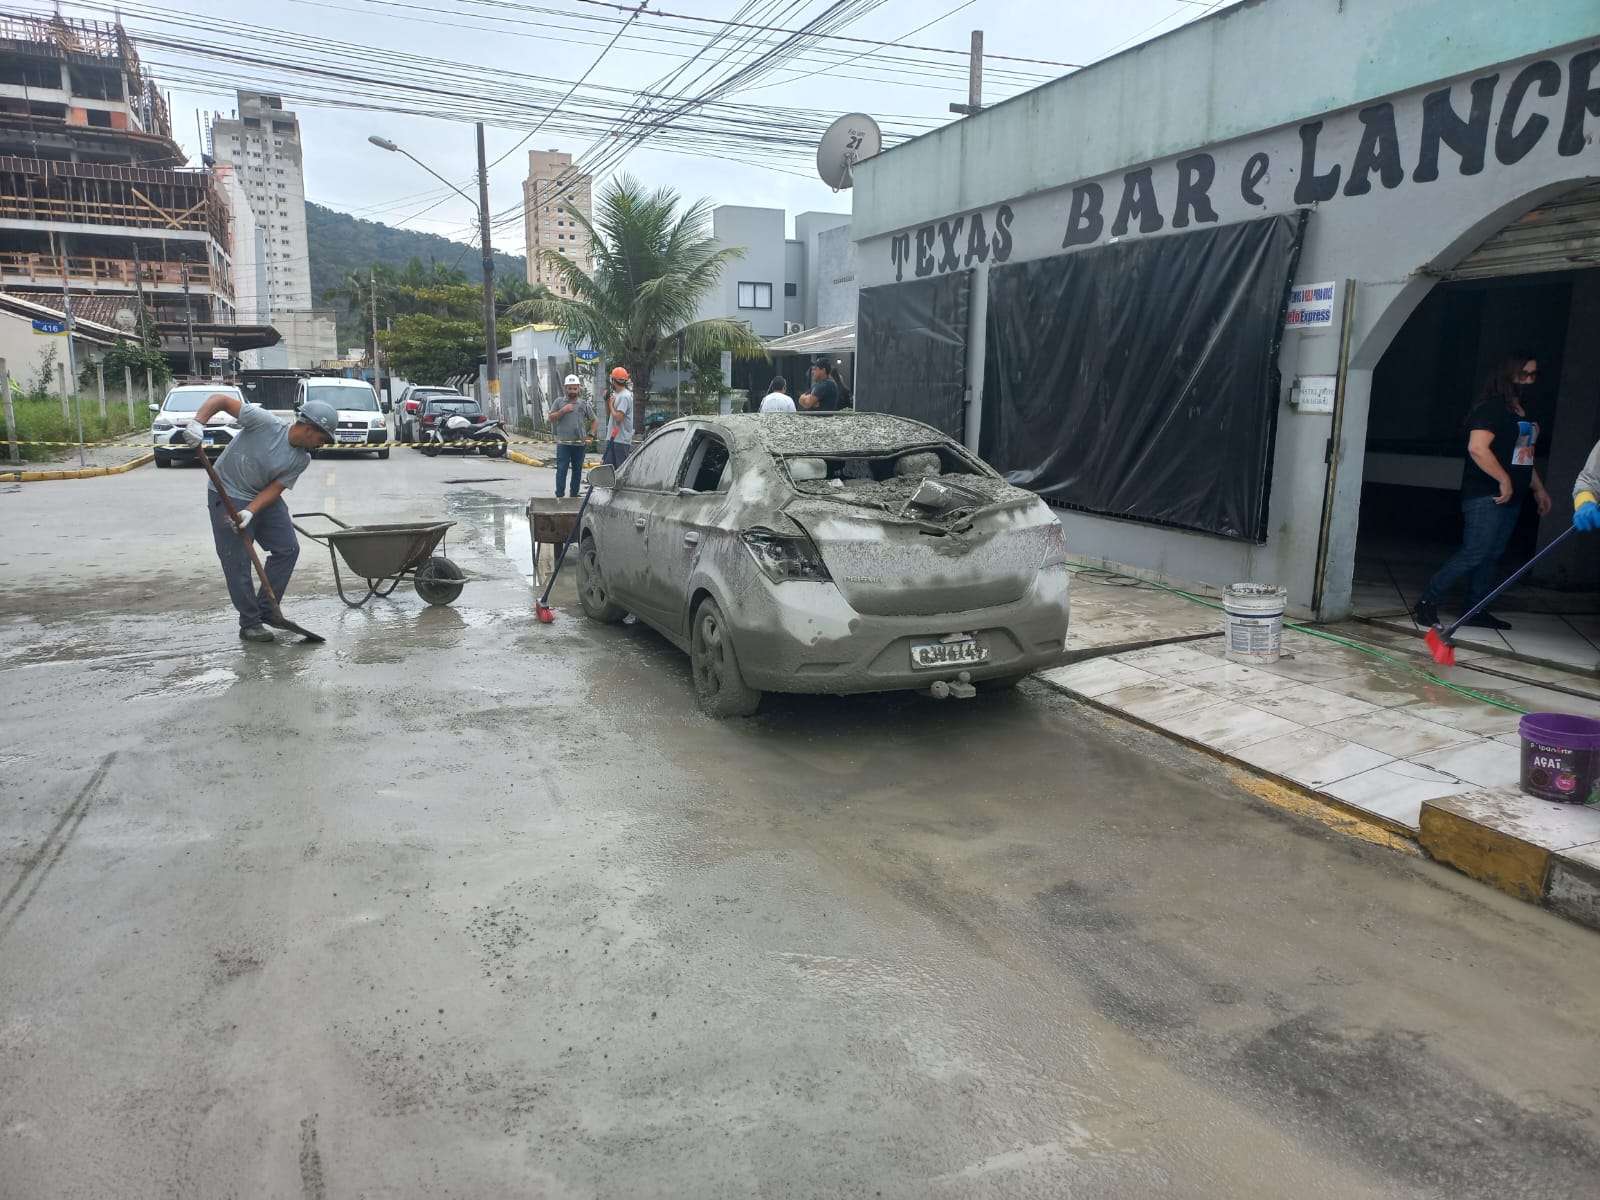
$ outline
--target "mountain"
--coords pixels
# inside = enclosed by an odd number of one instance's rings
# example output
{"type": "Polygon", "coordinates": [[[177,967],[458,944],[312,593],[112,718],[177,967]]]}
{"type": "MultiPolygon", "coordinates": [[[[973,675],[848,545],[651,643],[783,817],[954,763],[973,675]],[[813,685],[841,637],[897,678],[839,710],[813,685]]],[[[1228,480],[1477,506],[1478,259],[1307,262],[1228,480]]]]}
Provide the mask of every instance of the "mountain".
{"type": "MultiPolygon", "coordinates": [[[[349,271],[366,271],[375,261],[401,268],[414,256],[426,265],[433,261],[465,271],[471,279],[479,278],[479,256],[475,247],[434,234],[393,227],[306,202],[309,265],[313,301],[321,307],[326,291],[337,286],[349,271]]],[[[365,344],[371,339],[366,317],[347,312],[342,303],[338,305],[340,350],[365,344]]],[[[495,251],[494,258],[496,274],[526,278],[526,258],[495,251]]]]}

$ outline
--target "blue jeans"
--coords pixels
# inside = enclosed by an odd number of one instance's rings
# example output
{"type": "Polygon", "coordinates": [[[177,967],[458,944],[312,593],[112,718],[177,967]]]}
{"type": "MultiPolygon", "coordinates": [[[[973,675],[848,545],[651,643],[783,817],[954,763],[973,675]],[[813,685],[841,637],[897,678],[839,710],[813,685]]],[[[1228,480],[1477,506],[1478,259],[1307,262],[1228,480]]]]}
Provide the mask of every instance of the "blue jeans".
{"type": "Polygon", "coordinates": [[[1461,501],[1464,523],[1462,547],[1430,580],[1420,598],[1435,605],[1448,598],[1464,578],[1467,584],[1465,612],[1491,592],[1496,584],[1497,567],[1519,518],[1523,506],[1520,494],[1504,504],[1496,504],[1494,497],[1479,497],[1461,501]]]}
{"type": "MultiPolygon", "coordinates": [[[[238,613],[241,628],[259,625],[272,613],[265,591],[258,590],[250,558],[217,492],[208,490],[208,501],[215,546],[232,602],[238,613]]],[[[280,498],[252,518],[249,532],[257,547],[267,553],[264,568],[276,596],[281,603],[300,550],[286,502],[280,498]]]]}
{"type": "Polygon", "coordinates": [[[583,445],[558,443],[556,447],[556,475],[555,496],[560,497],[566,495],[574,497],[578,496],[582,478],[582,471],[585,448],[583,445]],[[570,470],[570,490],[565,484],[570,470]]]}

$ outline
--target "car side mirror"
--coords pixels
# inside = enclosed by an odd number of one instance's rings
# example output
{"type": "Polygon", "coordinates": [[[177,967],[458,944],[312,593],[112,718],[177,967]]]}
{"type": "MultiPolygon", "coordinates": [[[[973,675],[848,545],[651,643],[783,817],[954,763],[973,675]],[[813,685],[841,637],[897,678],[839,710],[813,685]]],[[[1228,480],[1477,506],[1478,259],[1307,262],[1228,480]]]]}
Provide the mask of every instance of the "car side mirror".
{"type": "Polygon", "coordinates": [[[608,464],[603,464],[590,470],[587,476],[588,486],[609,489],[614,488],[616,481],[616,471],[614,467],[608,464]]]}
{"type": "Polygon", "coordinates": [[[157,414],[161,411],[161,405],[154,403],[150,403],[148,406],[150,412],[157,414]]]}

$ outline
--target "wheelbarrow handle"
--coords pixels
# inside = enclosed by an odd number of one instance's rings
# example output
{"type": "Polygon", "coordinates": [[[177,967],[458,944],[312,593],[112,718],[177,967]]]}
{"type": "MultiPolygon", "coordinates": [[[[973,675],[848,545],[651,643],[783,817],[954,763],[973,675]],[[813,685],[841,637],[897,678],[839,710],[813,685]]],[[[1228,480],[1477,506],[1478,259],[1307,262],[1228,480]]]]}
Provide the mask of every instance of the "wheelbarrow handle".
{"type": "Polygon", "coordinates": [[[324,541],[329,535],[325,532],[320,534],[304,528],[298,524],[299,519],[311,517],[321,517],[342,529],[351,528],[348,524],[329,514],[321,512],[292,513],[291,523],[296,530],[306,536],[318,541],[324,541]]]}

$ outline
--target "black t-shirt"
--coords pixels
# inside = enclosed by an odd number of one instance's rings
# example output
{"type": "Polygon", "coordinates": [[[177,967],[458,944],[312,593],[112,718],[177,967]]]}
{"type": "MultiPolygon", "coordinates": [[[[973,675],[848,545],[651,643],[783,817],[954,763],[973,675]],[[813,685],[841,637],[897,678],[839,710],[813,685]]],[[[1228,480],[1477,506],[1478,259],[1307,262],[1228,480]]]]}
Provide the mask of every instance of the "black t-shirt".
{"type": "MultiPolygon", "coordinates": [[[[1536,423],[1516,416],[1501,399],[1493,399],[1479,405],[1468,417],[1469,431],[1486,430],[1493,432],[1492,453],[1511,479],[1515,497],[1520,497],[1530,486],[1534,465],[1534,451],[1538,428],[1536,423]]],[[[1479,467],[1469,455],[1464,466],[1461,491],[1463,499],[1499,496],[1499,482],[1479,467]]]]}
{"type": "Polygon", "coordinates": [[[808,389],[818,400],[817,411],[836,411],[839,407],[839,393],[837,387],[831,379],[825,377],[821,380],[812,382],[808,389]]]}

